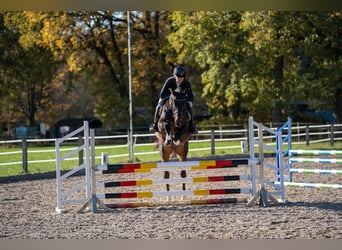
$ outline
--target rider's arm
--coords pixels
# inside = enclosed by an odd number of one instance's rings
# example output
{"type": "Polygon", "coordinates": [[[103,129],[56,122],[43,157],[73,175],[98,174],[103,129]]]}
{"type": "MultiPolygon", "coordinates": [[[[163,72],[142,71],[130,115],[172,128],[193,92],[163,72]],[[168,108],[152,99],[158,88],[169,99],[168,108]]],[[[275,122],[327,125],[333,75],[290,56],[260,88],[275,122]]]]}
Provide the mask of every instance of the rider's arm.
{"type": "Polygon", "coordinates": [[[165,82],[161,90],[160,95],[160,99],[165,99],[169,97],[171,93],[170,92],[169,88],[171,88],[171,78],[168,78],[165,82]]]}

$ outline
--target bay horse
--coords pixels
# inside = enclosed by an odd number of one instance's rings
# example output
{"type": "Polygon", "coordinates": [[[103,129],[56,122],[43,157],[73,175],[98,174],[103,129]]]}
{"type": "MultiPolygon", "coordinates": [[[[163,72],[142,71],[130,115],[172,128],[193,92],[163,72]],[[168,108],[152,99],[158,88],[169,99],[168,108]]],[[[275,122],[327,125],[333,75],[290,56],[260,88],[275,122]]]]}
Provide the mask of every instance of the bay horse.
{"type": "MultiPolygon", "coordinates": [[[[169,89],[171,94],[165,104],[161,107],[160,112],[160,117],[158,123],[158,130],[155,134],[158,140],[158,144],[161,158],[163,162],[168,162],[170,158],[171,154],[178,156],[179,161],[186,161],[188,152],[188,141],[192,135],[189,131],[190,114],[187,108],[186,92],[187,90],[182,91],[180,87],[175,90],[169,89]]],[[[170,178],[169,171],[164,171],[164,179],[170,178]]],[[[181,177],[184,178],[186,177],[186,171],[181,169],[181,177]]],[[[166,184],[166,190],[170,191],[169,184],[166,184]]],[[[182,185],[183,190],[186,190],[184,182],[182,185]]]]}

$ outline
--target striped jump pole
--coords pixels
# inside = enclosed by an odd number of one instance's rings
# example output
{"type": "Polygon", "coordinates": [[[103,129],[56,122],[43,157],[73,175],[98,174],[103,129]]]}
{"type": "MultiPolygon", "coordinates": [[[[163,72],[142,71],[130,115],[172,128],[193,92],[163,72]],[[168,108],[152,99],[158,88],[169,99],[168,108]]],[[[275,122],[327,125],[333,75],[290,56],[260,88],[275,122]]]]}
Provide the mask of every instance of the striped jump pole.
{"type": "Polygon", "coordinates": [[[289,182],[284,182],[285,187],[286,186],[293,187],[313,188],[317,188],[334,189],[342,189],[342,185],[340,184],[331,184],[313,183],[307,183],[289,182]]]}
{"type": "Polygon", "coordinates": [[[307,169],[295,168],[291,168],[290,171],[292,173],[296,173],[319,174],[342,174],[342,170],[336,170],[320,169],[307,169]]]}
{"type": "Polygon", "coordinates": [[[241,165],[248,165],[248,159],[234,159],[232,160],[220,160],[198,161],[172,162],[167,162],[145,163],[139,163],[117,164],[109,164],[101,165],[97,166],[98,173],[103,174],[123,173],[146,172],[163,171],[180,169],[195,170],[213,169],[222,168],[226,168],[237,167],[241,165]]]}
{"type": "Polygon", "coordinates": [[[342,150],[302,150],[298,149],[300,150],[290,150],[289,153],[291,156],[304,155],[342,155],[342,150]]]}
{"type": "Polygon", "coordinates": [[[113,199],[115,198],[119,199],[128,198],[149,198],[174,195],[184,196],[182,195],[193,196],[218,195],[231,194],[250,193],[252,193],[251,192],[250,188],[228,188],[224,189],[213,189],[191,190],[185,190],[163,191],[157,191],[135,192],[128,192],[112,193],[96,194],[97,198],[113,199]]]}
{"type": "Polygon", "coordinates": [[[329,158],[318,158],[315,156],[338,156],[342,155],[342,150],[297,150],[289,150],[289,159],[290,167],[289,171],[290,177],[290,181],[283,184],[286,186],[292,187],[315,188],[340,189],[342,189],[342,185],[340,184],[311,183],[300,182],[292,182],[292,173],[311,174],[342,174],[342,170],[338,169],[319,169],[297,168],[292,168],[292,164],[298,163],[333,164],[342,164],[342,158],[337,158],[333,159],[329,158]],[[299,156],[307,156],[305,157],[297,157],[299,156]],[[314,158],[308,156],[314,156],[314,158]]]}
{"type": "Polygon", "coordinates": [[[317,158],[290,158],[290,163],[314,163],[331,164],[342,164],[342,158],[340,159],[335,159],[317,158]]]}
{"type": "Polygon", "coordinates": [[[107,207],[112,209],[121,208],[127,208],[148,207],[158,206],[175,205],[199,205],[220,204],[231,204],[242,203],[247,202],[247,198],[220,198],[218,199],[207,199],[195,200],[183,201],[161,202],[138,202],[120,203],[106,204],[107,207]]]}
{"type": "Polygon", "coordinates": [[[251,177],[248,175],[232,175],[228,176],[214,176],[192,177],[181,178],[167,179],[155,179],[135,180],[119,181],[103,182],[99,182],[97,183],[97,187],[102,187],[104,188],[109,187],[113,187],[136,186],[145,186],[157,184],[161,184],[182,183],[196,183],[213,182],[232,181],[247,180],[251,180],[251,177]]]}

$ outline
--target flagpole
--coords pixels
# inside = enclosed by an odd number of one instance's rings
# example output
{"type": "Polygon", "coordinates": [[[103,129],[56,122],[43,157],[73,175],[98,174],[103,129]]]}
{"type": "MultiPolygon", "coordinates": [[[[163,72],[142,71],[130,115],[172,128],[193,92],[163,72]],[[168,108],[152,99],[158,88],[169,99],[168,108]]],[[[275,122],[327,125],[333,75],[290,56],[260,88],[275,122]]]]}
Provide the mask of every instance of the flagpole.
{"type": "Polygon", "coordinates": [[[131,73],[132,75],[131,68],[131,41],[130,22],[130,13],[131,12],[127,11],[127,15],[128,33],[128,58],[129,78],[129,110],[130,122],[129,137],[128,142],[129,140],[129,160],[132,161],[133,161],[133,124],[132,97],[132,84],[131,73]]]}

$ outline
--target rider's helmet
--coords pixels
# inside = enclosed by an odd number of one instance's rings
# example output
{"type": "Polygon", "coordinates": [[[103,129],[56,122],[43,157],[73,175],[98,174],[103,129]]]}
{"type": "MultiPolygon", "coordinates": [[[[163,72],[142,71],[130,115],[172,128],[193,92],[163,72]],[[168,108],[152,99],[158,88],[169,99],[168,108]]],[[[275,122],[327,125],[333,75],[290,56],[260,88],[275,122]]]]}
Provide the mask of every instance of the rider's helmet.
{"type": "Polygon", "coordinates": [[[173,72],[174,76],[181,77],[185,77],[185,71],[184,67],[180,66],[176,66],[178,67],[175,67],[173,72]]]}

